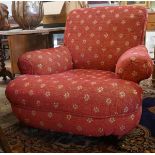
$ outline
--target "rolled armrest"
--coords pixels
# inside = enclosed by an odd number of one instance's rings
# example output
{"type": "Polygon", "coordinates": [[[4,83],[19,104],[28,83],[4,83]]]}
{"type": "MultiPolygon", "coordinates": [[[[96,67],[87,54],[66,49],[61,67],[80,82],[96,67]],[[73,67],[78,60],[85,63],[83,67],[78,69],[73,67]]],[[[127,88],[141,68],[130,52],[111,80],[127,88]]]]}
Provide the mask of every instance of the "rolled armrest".
{"type": "Polygon", "coordinates": [[[22,74],[31,74],[42,75],[46,75],[54,73],[58,73],[66,71],[72,69],[72,58],[70,53],[67,47],[63,46],[59,46],[61,47],[54,48],[44,49],[28,52],[19,57],[18,62],[18,67],[22,74]]]}
{"type": "Polygon", "coordinates": [[[148,52],[144,45],[140,45],[131,49],[130,49],[123,54],[119,59],[116,65],[116,71],[115,71],[120,77],[122,79],[133,81],[138,83],[139,82],[142,80],[149,78],[151,76],[153,69],[153,62],[148,54],[148,52]]]}

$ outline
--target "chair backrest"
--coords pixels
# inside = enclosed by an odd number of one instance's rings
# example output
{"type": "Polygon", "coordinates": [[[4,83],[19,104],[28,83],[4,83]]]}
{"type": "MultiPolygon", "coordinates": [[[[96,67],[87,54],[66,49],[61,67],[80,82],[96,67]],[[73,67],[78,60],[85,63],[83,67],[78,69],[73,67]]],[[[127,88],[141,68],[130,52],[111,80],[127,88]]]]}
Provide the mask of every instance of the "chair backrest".
{"type": "Polygon", "coordinates": [[[69,14],[67,18],[65,35],[64,42],[65,46],[67,46],[71,53],[73,58],[74,68],[96,69],[107,70],[114,71],[117,61],[122,54],[127,50],[138,45],[143,44],[145,30],[147,18],[147,13],[146,9],[140,6],[113,6],[109,7],[102,7],[90,8],[78,9],[74,10],[69,14]]]}

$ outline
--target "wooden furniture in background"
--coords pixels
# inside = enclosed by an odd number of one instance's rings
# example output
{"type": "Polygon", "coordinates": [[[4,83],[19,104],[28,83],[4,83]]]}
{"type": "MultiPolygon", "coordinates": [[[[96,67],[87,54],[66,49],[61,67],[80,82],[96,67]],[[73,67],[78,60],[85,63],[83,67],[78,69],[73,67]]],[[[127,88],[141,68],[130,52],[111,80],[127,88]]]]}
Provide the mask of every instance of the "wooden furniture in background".
{"type": "MultiPolygon", "coordinates": [[[[0,30],[5,30],[9,29],[10,25],[8,23],[8,9],[6,5],[1,3],[0,4],[0,30]]],[[[0,34],[0,77],[3,77],[3,81],[4,80],[8,79],[6,78],[7,76],[11,78],[11,79],[13,78],[11,73],[6,69],[4,61],[4,54],[2,46],[2,37],[0,34]]]]}
{"type": "Polygon", "coordinates": [[[142,6],[148,8],[150,8],[150,1],[122,1],[121,0],[120,5],[137,5],[142,6]]]}
{"type": "Polygon", "coordinates": [[[13,77],[10,71],[7,70],[5,66],[4,59],[4,52],[1,50],[3,50],[1,41],[2,37],[0,35],[0,77],[3,77],[3,81],[4,79],[6,82],[8,76],[10,79],[13,79],[13,77]]]}
{"type": "Polygon", "coordinates": [[[8,45],[9,47],[8,43],[8,39],[6,38],[2,38],[1,41],[2,46],[2,50],[4,53],[3,52],[4,56],[4,60],[8,60],[9,59],[8,52],[9,48],[8,45]]]}
{"type": "Polygon", "coordinates": [[[13,74],[19,73],[19,70],[17,64],[19,56],[23,54],[24,52],[40,49],[47,48],[49,47],[48,42],[48,36],[46,33],[45,35],[39,34],[24,34],[20,35],[12,35],[8,36],[9,45],[10,51],[11,65],[11,69],[13,74]]]}
{"type": "Polygon", "coordinates": [[[63,33],[65,28],[64,27],[50,28],[44,28],[40,27],[34,30],[26,30],[16,29],[8,31],[0,31],[0,35],[3,35],[8,36],[10,56],[11,62],[11,71],[13,75],[16,74],[20,73],[17,64],[19,56],[26,52],[39,49],[48,48],[53,46],[52,39],[51,35],[58,33],[63,33]]]}
{"type": "Polygon", "coordinates": [[[148,16],[147,29],[148,31],[153,30],[155,30],[155,12],[150,12],[149,14],[148,12],[148,16]]]}

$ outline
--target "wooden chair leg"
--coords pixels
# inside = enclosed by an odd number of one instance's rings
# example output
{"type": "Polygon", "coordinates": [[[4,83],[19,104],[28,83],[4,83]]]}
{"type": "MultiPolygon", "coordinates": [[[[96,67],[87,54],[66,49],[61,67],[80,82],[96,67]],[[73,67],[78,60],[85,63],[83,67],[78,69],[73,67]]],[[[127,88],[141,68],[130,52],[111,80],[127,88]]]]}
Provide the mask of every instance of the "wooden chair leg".
{"type": "Polygon", "coordinates": [[[3,132],[1,126],[0,128],[0,145],[5,153],[11,153],[12,152],[10,147],[7,141],[6,137],[3,132]]]}

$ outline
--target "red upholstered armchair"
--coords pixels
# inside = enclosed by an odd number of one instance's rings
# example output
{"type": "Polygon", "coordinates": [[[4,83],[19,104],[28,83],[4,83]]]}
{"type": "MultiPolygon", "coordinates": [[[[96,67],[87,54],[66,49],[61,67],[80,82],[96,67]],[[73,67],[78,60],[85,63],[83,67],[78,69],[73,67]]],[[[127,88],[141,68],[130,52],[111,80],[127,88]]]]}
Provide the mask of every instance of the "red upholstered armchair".
{"type": "Polygon", "coordinates": [[[64,46],[53,48],[28,52],[21,56],[18,63],[20,70],[24,75],[18,77],[9,83],[6,89],[6,95],[11,103],[13,111],[19,120],[30,126],[62,132],[66,132],[83,135],[92,136],[114,135],[121,136],[127,133],[138,124],[141,116],[142,106],[142,90],[138,84],[142,80],[147,78],[151,75],[152,69],[152,62],[143,43],[145,31],[147,11],[144,8],[136,6],[121,6],[117,7],[106,7],[79,9],[72,11],[67,18],[64,46]]]}

